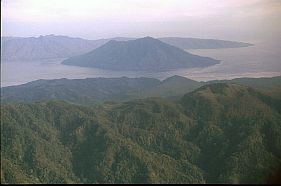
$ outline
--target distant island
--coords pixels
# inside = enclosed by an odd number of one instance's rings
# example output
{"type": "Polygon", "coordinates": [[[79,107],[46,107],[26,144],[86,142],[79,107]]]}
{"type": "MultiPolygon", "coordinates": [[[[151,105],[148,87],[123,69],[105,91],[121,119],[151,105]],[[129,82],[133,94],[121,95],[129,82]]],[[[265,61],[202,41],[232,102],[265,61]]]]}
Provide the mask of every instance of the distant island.
{"type": "Polygon", "coordinates": [[[136,71],[164,71],[182,68],[204,67],[217,64],[219,63],[219,61],[208,57],[203,57],[191,54],[181,49],[171,45],[165,43],[157,39],[150,37],[146,37],[144,38],[127,41],[118,41],[112,40],[108,42],[102,46],[88,53],[70,58],[63,61],[62,64],[69,65],[79,66],[84,67],[90,67],[113,70],[136,71]]]}
{"type": "MultiPolygon", "coordinates": [[[[87,53],[103,45],[111,40],[124,41],[134,40],[138,38],[119,37],[103,39],[91,40],[58,35],[44,35],[46,36],[34,37],[1,37],[2,43],[2,49],[1,58],[4,62],[19,61],[30,61],[50,59],[63,58],[67,58],[87,53]]],[[[245,47],[252,46],[252,44],[240,42],[211,39],[188,38],[174,37],[165,37],[161,38],[156,38],[163,42],[185,50],[188,49],[211,49],[230,48],[245,47]]]]}

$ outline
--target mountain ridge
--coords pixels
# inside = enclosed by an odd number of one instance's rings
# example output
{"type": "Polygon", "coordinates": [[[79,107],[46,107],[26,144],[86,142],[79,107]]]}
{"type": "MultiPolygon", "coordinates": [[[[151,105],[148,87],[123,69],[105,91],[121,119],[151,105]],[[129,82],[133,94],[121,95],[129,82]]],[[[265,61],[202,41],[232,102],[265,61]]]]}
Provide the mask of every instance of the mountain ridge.
{"type": "Polygon", "coordinates": [[[137,98],[158,97],[172,97],[176,99],[180,96],[183,96],[185,93],[193,91],[198,88],[208,84],[219,83],[234,83],[254,88],[266,94],[274,97],[280,99],[281,76],[269,78],[241,78],[230,80],[219,81],[199,82],[180,76],[173,76],[162,81],[152,78],[93,78],[70,80],[71,79],[43,80],[39,80],[16,86],[4,87],[1,88],[1,102],[29,102],[38,101],[44,99],[58,99],[60,98],[68,102],[84,104],[94,104],[101,103],[105,101],[124,101],[137,98]]]}

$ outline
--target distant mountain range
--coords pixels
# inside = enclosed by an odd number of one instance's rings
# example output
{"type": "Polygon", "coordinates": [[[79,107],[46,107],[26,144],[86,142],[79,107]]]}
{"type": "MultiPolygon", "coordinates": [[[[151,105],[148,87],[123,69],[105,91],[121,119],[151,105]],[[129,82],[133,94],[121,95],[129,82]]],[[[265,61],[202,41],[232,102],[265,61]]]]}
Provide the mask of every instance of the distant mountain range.
{"type": "MultiPolygon", "coordinates": [[[[86,53],[91,51],[101,46],[111,40],[123,41],[133,40],[137,38],[132,38],[118,37],[109,39],[89,40],[78,38],[73,38],[65,36],[47,35],[46,36],[34,37],[1,37],[2,43],[1,59],[6,62],[7,61],[32,61],[36,60],[62,58],[67,58],[86,53]]],[[[244,47],[251,46],[251,44],[239,42],[208,39],[187,38],[171,37],[165,38],[157,38],[166,43],[173,45],[182,49],[200,49],[227,48],[244,47]]]]}
{"type": "Polygon", "coordinates": [[[219,61],[211,58],[194,55],[187,52],[183,50],[173,46],[165,43],[157,39],[150,37],[146,37],[144,38],[127,41],[118,41],[112,40],[108,42],[100,47],[88,53],[77,56],[72,57],[63,61],[62,64],[86,67],[93,67],[97,68],[113,70],[138,71],[163,71],[176,69],[181,68],[204,67],[212,65],[219,63],[219,61]]]}

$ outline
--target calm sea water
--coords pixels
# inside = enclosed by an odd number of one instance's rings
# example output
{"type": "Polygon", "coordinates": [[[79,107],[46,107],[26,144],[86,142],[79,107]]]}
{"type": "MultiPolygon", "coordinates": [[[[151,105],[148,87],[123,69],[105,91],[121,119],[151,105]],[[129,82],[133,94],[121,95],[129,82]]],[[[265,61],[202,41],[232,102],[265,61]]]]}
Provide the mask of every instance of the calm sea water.
{"type": "Polygon", "coordinates": [[[222,49],[187,50],[188,52],[199,55],[210,57],[221,60],[221,63],[216,65],[205,68],[182,69],[165,72],[154,73],[150,72],[114,71],[93,68],[89,68],[70,66],[60,64],[63,59],[59,59],[46,61],[40,61],[28,62],[24,61],[20,62],[1,62],[1,87],[21,84],[40,79],[57,79],[61,78],[76,79],[95,77],[120,77],[124,76],[131,77],[150,77],[157,78],[161,80],[174,75],[178,75],[200,81],[205,81],[217,79],[231,79],[241,77],[269,77],[281,75],[281,49],[280,45],[276,45],[261,43],[254,46],[242,48],[222,49]]]}

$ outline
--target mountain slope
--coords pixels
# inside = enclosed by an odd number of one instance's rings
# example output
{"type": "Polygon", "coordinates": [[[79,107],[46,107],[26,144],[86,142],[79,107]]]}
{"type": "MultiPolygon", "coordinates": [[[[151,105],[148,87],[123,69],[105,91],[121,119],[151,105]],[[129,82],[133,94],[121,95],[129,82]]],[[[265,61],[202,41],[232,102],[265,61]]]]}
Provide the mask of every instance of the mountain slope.
{"type": "Polygon", "coordinates": [[[90,52],[83,55],[77,56],[64,60],[62,64],[79,66],[86,67],[92,67],[104,69],[116,70],[120,70],[145,71],[162,71],[181,68],[203,67],[213,65],[219,63],[218,61],[207,57],[202,57],[191,54],[184,51],[180,49],[164,43],[158,40],[149,37],[128,41],[115,41],[113,40],[98,48],[90,52]]]}
{"type": "Polygon", "coordinates": [[[186,95],[178,102],[173,102],[160,98],[146,99],[114,104],[108,103],[96,108],[91,108],[68,104],[64,102],[47,102],[28,104],[9,104],[1,106],[1,176],[1,183],[22,183],[27,182],[46,183],[62,183],[66,182],[83,183],[266,183],[267,177],[273,173],[281,162],[281,128],[280,124],[281,118],[279,110],[272,106],[272,102],[281,103],[250,88],[238,85],[218,84],[204,86],[186,95]]]}
{"type": "Polygon", "coordinates": [[[155,86],[161,83],[159,80],[150,78],[131,78],[124,77],[120,78],[92,78],[71,80],[67,79],[47,80],[39,80],[28,83],[23,85],[1,88],[1,100],[4,102],[30,102],[48,100],[57,100],[59,99],[78,104],[92,104],[101,103],[105,101],[123,101],[131,99],[138,97],[138,92],[155,86]]]}

